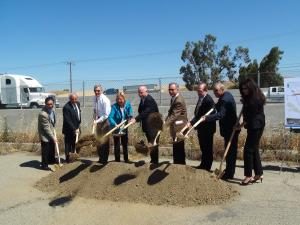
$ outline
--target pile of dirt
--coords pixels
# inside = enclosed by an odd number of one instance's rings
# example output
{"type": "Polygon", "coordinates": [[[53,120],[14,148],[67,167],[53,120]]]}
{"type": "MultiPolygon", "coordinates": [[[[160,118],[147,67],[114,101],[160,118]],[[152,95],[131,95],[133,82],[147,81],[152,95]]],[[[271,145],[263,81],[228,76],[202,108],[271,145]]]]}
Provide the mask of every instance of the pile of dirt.
{"type": "Polygon", "coordinates": [[[191,206],[213,204],[220,204],[227,201],[238,193],[230,184],[216,179],[213,175],[208,172],[187,166],[177,165],[171,164],[167,161],[161,163],[155,167],[143,161],[128,164],[124,163],[113,162],[103,165],[87,160],[83,160],[64,166],[60,169],[41,179],[36,185],[39,190],[50,192],[56,191],[56,198],[66,198],[71,199],[77,196],[102,200],[106,200],[130,202],[138,202],[159,205],[165,204],[170,205],[191,206]]]}

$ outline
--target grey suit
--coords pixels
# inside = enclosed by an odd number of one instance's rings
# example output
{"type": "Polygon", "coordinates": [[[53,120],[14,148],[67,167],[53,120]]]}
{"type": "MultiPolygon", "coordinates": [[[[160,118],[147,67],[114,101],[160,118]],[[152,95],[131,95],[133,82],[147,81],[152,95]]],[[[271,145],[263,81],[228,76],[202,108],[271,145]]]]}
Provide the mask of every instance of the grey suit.
{"type": "MultiPolygon", "coordinates": [[[[166,119],[166,125],[171,127],[170,128],[170,134],[172,137],[173,141],[175,140],[176,136],[176,132],[179,132],[186,124],[188,120],[187,119],[187,114],[186,105],[183,97],[179,94],[172,102],[169,109],[167,118],[166,119]]],[[[185,164],[185,154],[184,141],[182,141],[175,143],[174,141],[173,146],[173,160],[174,164],[185,164]]]]}
{"type": "Polygon", "coordinates": [[[49,163],[55,163],[55,151],[54,136],[55,118],[55,114],[53,110],[53,116],[52,120],[51,118],[48,111],[46,107],[44,107],[39,114],[38,119],[38,130],[39,136],[41,143],[42,160],[41,164],[43,168],[47,168],[49,163]]]}

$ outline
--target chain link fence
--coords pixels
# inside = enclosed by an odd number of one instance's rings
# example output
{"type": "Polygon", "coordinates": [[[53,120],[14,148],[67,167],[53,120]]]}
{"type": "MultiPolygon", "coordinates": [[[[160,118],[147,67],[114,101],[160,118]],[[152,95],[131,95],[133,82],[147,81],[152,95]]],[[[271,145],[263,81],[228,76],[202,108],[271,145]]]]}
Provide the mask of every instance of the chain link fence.
{"type": "MultiPolygon", "coordinates": [[[[115,98],[117,91],[124,91],[126,95],[126,98],[130,101],[132,105],[139,105],[140,99],[137,93],[138,86],[142,85],[146,85],[150,94],[151,94],[156,101],[159,106],[169,106],[170,102],[170,97],[168,91],[168,84],[172,82],[178,83],[180,87],[181,93],[185,99],[187,105],[195,105],[198,97],[196,91],[188,91],[185,86],[184,82],[182,81],[182,77],[179,76],[175,77],[145,78],[130,79],[118,80],[76,80],[72,81],[72,85],[68,82],[52,83],[44,84],[46,91],[55,93],[56,94],[61,106],[63,106],[68,100],[68,96],[71,91],[76,93],[79,97],[82,107],[92,107],[92,100],[94,95],[93,88],[95,84],[101,84],[106,95],[111,101],[113,103],[115,102],[115,98]]],[[[240,100],[240,95],[237,89],[230,90],[238,103],[240,100]]],[[[212,96],[214,96],[212,92],[213,91],[209,91],[212,96]]]]}

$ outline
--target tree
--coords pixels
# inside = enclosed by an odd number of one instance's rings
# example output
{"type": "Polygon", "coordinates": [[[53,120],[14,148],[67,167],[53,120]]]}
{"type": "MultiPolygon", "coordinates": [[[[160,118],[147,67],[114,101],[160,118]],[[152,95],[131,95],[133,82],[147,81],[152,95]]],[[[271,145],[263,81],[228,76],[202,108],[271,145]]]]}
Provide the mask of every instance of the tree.
{"type": "Polygon", "coordinates": [[[273,47],[270,51],[262,60],[258,66],[257,60],[255,60],[247,66],[242,66],[239,71],[239,81],[241,81],[247,78],[251,78],[257,82],[258,82],[258,72],[260,72],[260,85],[261,87],[265,87],[283,85],[283,78],[278,71],[278,66],[284,52],[280,51],[278,47],[273,47]]]}
{"type": "Polygon", "coordinates": [[[183,80],[189,90],[193,90],[194,85],[198,84],[201,81],[211,84],[215,83],[216,81],[223,80],[226,76],[230,81],[235,81],[236,79],[235,75],[237,74],[238,68],[245,64],[250,62],[247,48],[240,47],[236,48],[233,57],[231,49],[227,44],[223,46],[220,51],[217,51],[216,39],[213,35],[207,34],[202,42],[201,40],[194,42],[186,42],[185,48],[182,52],[181,58],[187,65],[180,67],[180,74],[183,74],[183,80]]]}
{"type": "Polygon", "coordinates": [[[278,66],[284,52],[279,50],[279,47],[273,47],[270,51],[262,60],[260,64],[259,70],[261,75],[261,79],[260,84],[261,82],[261,87],[275,86],[279,85],[283,85],[283,78],[279,72],[278,71],[278,66]]]}

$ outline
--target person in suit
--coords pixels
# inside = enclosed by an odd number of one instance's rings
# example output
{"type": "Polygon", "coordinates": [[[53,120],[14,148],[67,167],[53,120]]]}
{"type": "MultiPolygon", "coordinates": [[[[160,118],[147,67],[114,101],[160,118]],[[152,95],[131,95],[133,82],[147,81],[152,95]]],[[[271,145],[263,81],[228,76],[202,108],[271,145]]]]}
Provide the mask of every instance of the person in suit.
{"type": "Polygon", "coordinates": [[[187,116],[187,111],[185,101],[181,94],[179,92],[179,86],[178,84],[173,82],[169,84],[169,93],[171,97],[170,107],[168,111],[168,114],[165,120],[165,126],[169,126],[170,128],[170,134],[173,140],[173,163],[176,164],[186,164],[185,157],[185,153],[184,140],[178,141],[180,142],[175,142],[176,134],[178,132],[186,125],[188,121],[187,116]]]}
{"type": "Polygon", "coordinates": [[[104,134],[108,132],[110,128],[108,120],[109,115],[111,111],[111,104],[109,99],[103,94],[103,90],[101,85],[97,84],[94,87],[94,91],[95,95],[93,100],[94,104],[93,108],[94,110],[94,125],[96,125],[96,133],[101,139],[101,141],[97,143],[97,151],[99,158],[98,162],[102,164],[106,164],[108,162],[109,152],[109,139],[108,137],[104,138],[101,138],[104,134]]]}
{"type": "MultiPolygon", "coordinates": [[[[139,114],[134,118],[130,121],[134,122],[139,122],[141,123],[142,129],[146,136],[148,143],[153,143],[156,135],[156,130],[151,128],[151,124],[148,124],[147,121],[151,113],[159,112],[158,107],[156,102],[153,98],[148,92],[147,87],[142,85],[138,89],[138,94],[140,98],[140,104],[139,102],[138,112],[139,114]]],[[[150,152],[150,156],[151,160],[150,163],[158,164],[159,160],[159,150],[158,145],[154,147],[153,147],[151,151],[150,152]]]]}
{"type": "Polygon", "coordinates": [[[69,101],[64,105],[63,110],[63,124],[62,133],[64,134],[65,150],[65,154],[66,162],[69,163],[70,161],[69,157],[70,159],[69,152],[74,153],[75,151],[75,147],[76,135],[79,135],[79,131],[81,120],[81,116],[80,103],[78,102],[78,98],[77,94],[73,93],[72,92],[69,96],[69,101]]]}
{"type": "MultiPolygon", "coordinates": [[[[206,170],[210,171],[213,161],[213,140],[214,134],[216,130],[216,122],[212,121],[208,122],[206,121],[201,123],[196,127],[197,131],[200,148],[202,153],[201,160],[201,164],[197,168],[206,170]]],[[[189,128],[193,125],[203,116],[211,109],[215,107],[215,104],[212,98],[208,93],[207,83],[200,83],[197,88],[197,92],[199,97],[194,113],[194,117],[188,124],[189,128]]]]}
{"type": "MultiPolygon", "coordinates": [[[[111,128],[113,128],[118,124],[125,120],[130,121],[133,117],[133,110],[131,105],[129,101],[128,100],[127,101],[123,92],[119,92],[116,96],[116,103],[112,105],[111,110],[111,111],[108,118],[111,128]]],[[[123,152],[124,160],[125,162],[129,162],[128,157],[128,129],[124,130],[122,130],[122,126],[121,128],[116,130],[114,137],[113,135],[114,147],[115,161],[120,163],[120,143],[121,141],[123,152]],[[121,131],[121,135],[119,137],[118,135],[121,131]]]]}
{"type": "Polygon", "coordinates": [[[45,170],[51,170],[48,165],[50,164],[54,164],[55,162],[55,144],[57,141],[55,134],[55,128],[56,118],[55,113],[53,109],[54,103],[54,101],[52,97],[47,97],[45,100],[45,105],[42,109],[38,116],[38,131],[41,144],[41,168],[45,170]]]}
{"type": "Polygon", "coordinates": [[[259,143],[265,126],[265,122],[264,105],[266,101],[265,97],[261,90],[257,85],[252,79],[247,79],[239,84],[239,89],[242,97],[243,111],[243,123],[242,123],[247,130],[247,135],[245,144],[244,149],[244,175],[245,177],[241,183],[241,185],[246,185],[250,183],[255,182],[259,180],[262,182],[263,176],[263,171],[259,153],[259,143]],[[254,169],[255,176],[252,178],[252,169],[254,169]]]}
{"type": "Polygon", "coordinates": [[[224,144],[225,149],[229,141],[231,134],[235,130],[235,132],[231,145],[226,158],[226,167],[225,172],[221,179],[226,180],[233,179],[235,172],[236,161],[237,153],[237,148],[239,131],[234,129],[237,120],[236,105],[235,101],[231,93],[225,90],[224,86],[221,82],[217,82],[214,86],[214,95],[219,99],[215,106],[217,111],[215,114],[207,115],[209,116],[204,116],[205,121],[209,122],[219,120],[220,132],[221,135],[224,139],[224,144]]]}

